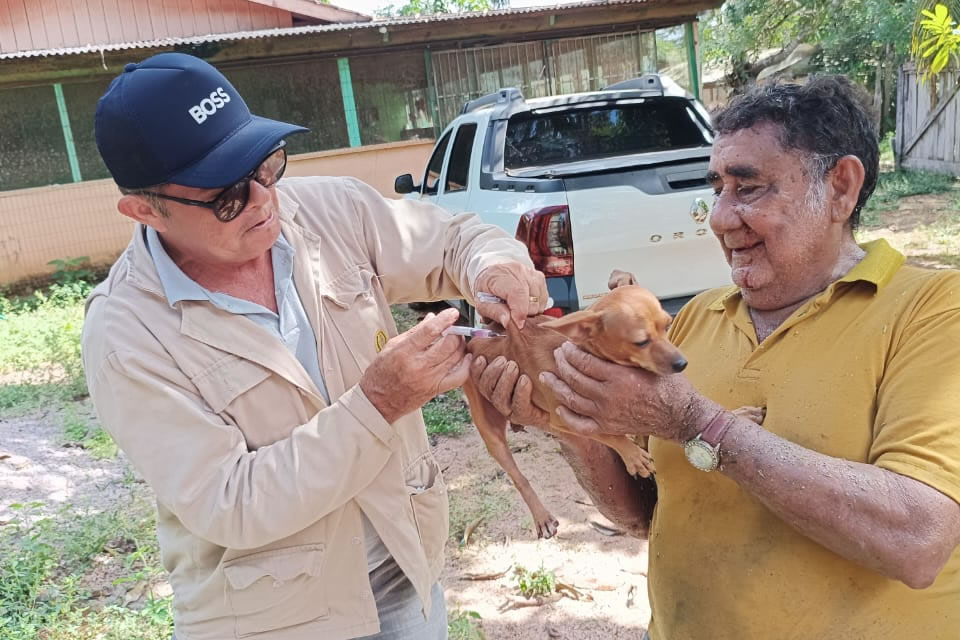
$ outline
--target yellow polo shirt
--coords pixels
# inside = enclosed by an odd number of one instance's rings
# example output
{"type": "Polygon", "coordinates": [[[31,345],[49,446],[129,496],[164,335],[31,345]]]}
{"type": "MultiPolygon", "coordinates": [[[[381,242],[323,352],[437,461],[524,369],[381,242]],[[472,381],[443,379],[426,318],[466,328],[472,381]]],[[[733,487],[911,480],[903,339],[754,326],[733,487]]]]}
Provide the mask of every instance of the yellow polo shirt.
{"type": "MultiPolygon", "coordinates": [[[[702,393],[731,410],[744,405],[767,406],[764,428],[788,440],[826,455],[872,464],[918,480],[960,502],[960,272],[926,270],[904,265],[903,256],[881,240],[863,246],[868,254],[851,272],[799,309],[759,347],[748,311],[736,288],[708,291],[690,302],[674,321],[670,337],[689,358],[688,376],[702,393]]],[[[676,443],[651,440],[651,451],[657,462],[659,495],[649,546],[649,584],[652,640],[879,640],[960,640],[960,551],[955,551],[932,587],[918,591],[844,559],[792,529],[725,475],[694,470],[676,443]]]]}

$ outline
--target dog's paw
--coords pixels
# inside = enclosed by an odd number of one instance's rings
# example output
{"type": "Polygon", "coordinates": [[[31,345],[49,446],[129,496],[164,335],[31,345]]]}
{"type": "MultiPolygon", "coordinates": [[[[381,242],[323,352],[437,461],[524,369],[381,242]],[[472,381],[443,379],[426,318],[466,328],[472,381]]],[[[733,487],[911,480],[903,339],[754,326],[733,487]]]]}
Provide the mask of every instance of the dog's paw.
{"type": "Polygon", "coordinates": [[[558,520],[550,514],[546,512],[545,517],[537,519],[536,523],[538,538],[548,539],[553,537],[557,533],[559,526],[558,520]]]}
{"type": "Polygon", "coordinates": [[[746,406],[733,410],[733,413],[739,417],[747,419],[759,425],[762,425],[765,418],[766,411],[766,407],[760,407],[746,406]]]}
{"type": "Polygon", "coordinates": [[[618,452],[623,460],[629,475],[647,478],[655,472],[654,462],[648,451],[638,446],[625,448],[618,452]]]}

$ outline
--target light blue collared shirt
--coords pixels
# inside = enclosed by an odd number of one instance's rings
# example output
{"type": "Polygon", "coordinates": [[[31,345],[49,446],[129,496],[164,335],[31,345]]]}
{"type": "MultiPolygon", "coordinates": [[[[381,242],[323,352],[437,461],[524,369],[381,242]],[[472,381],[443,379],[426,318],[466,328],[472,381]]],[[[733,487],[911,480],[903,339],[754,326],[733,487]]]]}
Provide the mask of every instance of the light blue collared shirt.
{"type": "Polygon", "coordinates": [[[171,306],[183,300],[208,301],[218,308],[231,313],[245,316],[277,337],[297,359],[310,376],[329,405],[329,399],[320,368],[316,338],[293,280],[293,263],[295,252],[281,232],[271,250],[278,314],[258,304],[223,293],[210,291],[187,276],[168,255],[156,231],[150,227],[146,227],[145,236],[148,249],[154,261],[165,296],[171,306]]]}

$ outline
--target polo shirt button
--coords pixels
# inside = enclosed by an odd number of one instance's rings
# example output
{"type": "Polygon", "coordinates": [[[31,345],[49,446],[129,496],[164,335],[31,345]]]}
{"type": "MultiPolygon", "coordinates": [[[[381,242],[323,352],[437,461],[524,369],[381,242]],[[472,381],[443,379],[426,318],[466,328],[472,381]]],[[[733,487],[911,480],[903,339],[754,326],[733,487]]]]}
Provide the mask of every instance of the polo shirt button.
{"type": "Polygon", "coordinates": [[[361,539],[358,537],[353,537],[352,540],[353,544],[358,545],[361,543],[361,539]]]}
{"type": "Polygon", "coordinates": [[[361,592],[360,594],[360,598],[363,600],[367,600],[369,598],[369,594],[366,592],[361,592]]]}

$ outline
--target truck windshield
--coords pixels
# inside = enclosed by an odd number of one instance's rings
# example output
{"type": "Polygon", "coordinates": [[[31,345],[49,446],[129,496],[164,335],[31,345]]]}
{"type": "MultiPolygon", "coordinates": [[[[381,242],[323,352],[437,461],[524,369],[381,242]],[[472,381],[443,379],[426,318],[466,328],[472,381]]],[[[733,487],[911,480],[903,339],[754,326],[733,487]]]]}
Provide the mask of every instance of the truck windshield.
{"type": "Polygon", "coordinates": [[[524,112],[511,117],[507,127],[504,154],[505,169],[516,169],[635,154],[711,145],[711,133],[699,119],[686,100],[678,98],[658,98],[634,102],[566,110],[557,110],[546,113],[524,112]]]}

